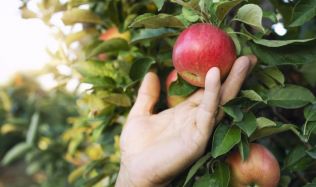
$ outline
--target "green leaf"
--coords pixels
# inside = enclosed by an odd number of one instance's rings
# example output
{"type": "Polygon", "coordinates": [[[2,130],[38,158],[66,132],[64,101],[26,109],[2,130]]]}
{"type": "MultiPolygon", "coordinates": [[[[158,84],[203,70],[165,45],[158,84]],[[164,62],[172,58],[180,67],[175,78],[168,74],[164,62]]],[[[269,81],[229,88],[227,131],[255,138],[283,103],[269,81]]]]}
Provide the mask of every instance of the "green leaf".
{"type": "Polygon", "coordinates": [[[288,109],[293,109],[302,107],[309,103],[312,103],[315,99],[315,97],[311,91],[306,88],[300,86],[294,85],[287,85],[284,87],[276,87],[270,90],[269,91],[267,95],[268,97],[268,103],[269,105],[288,109]]]}
{"type": "Polygon", "coordinates": [[[103,99],[108,103],[113,104],[117,106],[127,107],[131,106],[131,102],[129,97],[128,96],[123,94],[118,94],[114,93],[109,95],[104,98],[103,99]]]}
{"type": "Polygon", "coordinates": [[[103,76],[105,77],[101,77],[95,76],[97,77],[83,77],[82,82],[87,83],[93,84],[94,87],[102,88],[106,88],[109,89],[114,88],[116,84],[114,80],[110,77],[103,76]]]}
{"type": "Polygon", "coordinates": [[[225,17],[230,11],[230,10],[236,6],[244,0],[234,0],[232,1],[226,1],[220,2],[217,4],[216,5],[216,13],[217,17],[221,22],[225,17]]]}
{"type": "Polygon", "coordinates": [[[287,176],[281,176],[279,184],[279,187],[288,187],[289,186],[291,181],[291,177],[287,176]]]}
{"type": "Polygon", "coordinates": [[[227,164],[223,162],[219,162],[215,164],[214,165],[214,172],[210,175],[211,174],[206,174],[204,175],[196,181],[195,182],[193,186],[194,187],[228,187],[228,186],[230,179],[230,172],[229,168],[227,164]]]}
{"type": "Polygon", "coordinates": [[[315,187],[316,186],[316,182],[312,182],[314,183],[309,183],[303,186],[304,187],[315,187]]]}
{"type": "Polygon", "coordinates": [[[268,47],[280,47],[285,46],[291,44],[301,43],[305,43],[310,41],[315,40],[315,38],[311,38],[309,39],[305,39],[289,40],[275,40],[259,39],[254,39],[253,42],[260,45],[268,47]]]}
{"type": "Polygon", "coordinates": [[[150,13],[146,13],[135,18],[135,20],[131,23],[130,27],[134,28],[138,28],[142,27],[154,29],[157,28],[165,27],[176,28],[184,28],[184,26],[182,22],[176,17],[172,15],[166,14],[161,14],[155,15],[150,13]]]}
{"type": "Polygon", "coordinates": [[[300,145],[291,150],[291,151],[285,160],[285,165],[284,167],[291,170],[292,171],[299,171],[304,169],[310,166],[311,158],[307,157],[307,152],[306,154],[304,146],[300,145]]]}
{"type": "Polygon", "coordinates": [[[183,7],[182,9],[182,13],[185,19],[189,21],[190,22],[197,22],[199,20],[200,16],[198,15],[191,9],[183,7]]]}
{"type": "Polygon", "coordinates": [[[239,55],[240,55],[241,51],[242,47],[241,49],[241,44],[242,40],[241,39],[233,29],[232,27],[225,27],[224,30],[231,38],[233,41],[235,45],[236,50],[236,54],[239,55]]]}
{"type": "Polygon", "coordinates": [[[98,173],[94,176],[93,177],[88,179],[85,181],[83,186],[88,187],[92,187],[96,185],[98,183],[103,179],[106,177],[106,173],[104,172],[100,172],[98,173]]]}
{"type": "Polygon", "coordinates": [[[67,45],[68,46],[74,42],[77,41],[82,41],[87,39],[88,38],[92,38],[93,36],[97,36],[99,34],[97,30],[93,28],[90,28],[77,32],[69,34],[68,33],[65,39],[65,41],[67,45]]]}
{"type": "Polygon", "coordinates": [[[65,25],[72,25],[76,23],[87,23],[102,24],[103,22],[100,17],[99,17],[89,10],[82,9],[76,8],[72,8],[74,9],[67,10],[63,15],[62,20],[65,25]]]}
{"type": "Polygon", "coordinates": [[[263,11],[263,17],[268,19],[272,21],[274,23],[276,23],[278,21],[277,18],[276,14],[274,12],[270,11],[263,11]]]}
{"type": "Polygon", "coordinates": [[[274,127],[278,125],[273,121],[267,118],[264,117],[260,117],[256,119],[257,127],[259,129],[261,129],[267,127],[274,127]]]}
{"type": "Polygon", "coordinates": [[[211,178],[213,178],[217,181],[218,185],[218,187],[228,187],[230,179],[230,172],[229,167],[226,163],[222,162],[218,162],[220,163],[216,163],[214,172],[211,176],[211,178]]]}
{"type": "Polygon", "coordinates": [[[209,14],[209,9],[211,6],[213,2],[209,0],[199,0],[199,6],[201,11],[207,14],[209,14]]]}
{"type": "Polygon", "coordinates": [[[248,99],[253,101],[264,102],[263,98],[256,92],[253,90],[245,90],[241,91],[243,97],[248,98],[248,99]]]}
{"type": "Polygon", "coordinates": [[[2,160],[2,164],[5,165],[7,165],[11,163],[21,157],[25,155],[32,147],[32,145],[28,143],[24,142],[17,144],[12,148],[8,151],[2,160]]]}
{"type": "Polygon", "coordinates": [[[250,149],[248,139],[246,136],[242,136],[241,139],[241,140],[238,145],[239,151],[242,158],[242,160],[247,160],[249,155],[250,149]]]}
{"type": "Polygon", "coordinates": [[[294,131],[295,131],[297,127],[295,125],[291,124],[282,124],[284,125],[279,125],[275,127],[265,127],[267,128],[258,129],[251,135],[250,140],[251,142],[255,140],[259,139],[279,133],[291,130],[294,131]]]}
{"type": "Polygon", "coordinates": [[[316,147],[313,147],[313,148],[306,151],[306,152],[311,158],[316,159],[316,147]]]}
{"type": "Polygon", "coordinates": [[[241,133],[240,129],[236,126],[231,126],[224,124],[220,124],[216,129],[213,137],[212,148],[212,156],[215,158],[224,154],[230,151],[234,146],[240,142],[241,138],[241,133]]]}
{"type": "Polygon", "coordinates": [[[313,105],[310,105],[306,107],[305,106],[304,112],[304,116],[307,121],[316,121],[316,104],[311,104],[313,105]]]}
{"type": "Polygon", "coordinates": [[[185,181],[183,187],[185,187],[188,183],[193,177],[197,172],[199,168],[203,166],[212,156],[212,154],[210,153],[208,153],[202,157],[197,161],[195,163],[191,168],[189,171],[185,181]]]}
{"type": "Polygon", "coordinates": [[[31,119],[30,125],[26,136],[26,143],[30,144],[34,144],[35,142],[35,140],[38,128],[40,115],[39,114],[37,111],[36,113],[34,113],[31,119]]]}
{"type": "Polygon", "coordinates": [[[195,184],[194,182],[193,187],[217,187],[219,186],[218,181],[217,182],[213,176],[212,178],[210,174],[206,174],[202,176],[202,177],[195,181],[195,184]]]}
{"type": "Polygon", "coordinates": [[[316,77],[315,75],[316,63],[308,63],[310,64],[305,64],[301,67],[300,71],[305,79],[311,86],[315,87],[316,85],[316,77]]]}
{"type": "Polygon", "coordinates": [[[162,8],[165,2],[165,0],[153,0],[153,2],[154,2],[158,9],[159,12],[162,8]]]}
{"type": "Polygon", "coordinates": [[[306,142],[309,140],[312,133],[315,132],[316,128],[316,121],[310,121],[312,122],[308,122],[305,124],[304,125],[305,128],[303,128],[303,132],[304,138],[302,139],[306,142]]]}
{"type": "Polygon", "coordinates": [[[250,43],[250,46],[253,52],[258,58],[259,60],[265,64],[273,66],[279,65],[292,64],[302,64],[315,63],[316,53],[315,54],[316,49],[315,40],[309,42],[303,43],[295,43],[285,46],[274,48],[272,48],[252,43],[250,43]]]}
{"type": "Polygon", "coordinates": [[[316,14],[316,1],[314,0],[300,0],[296,5],[294,8],[291,24],[288,26],[293,27],[297,27],[302,25],[306,22],[312,19],[316,14]]]}
{"type": "Polygon", "coordinates": [[[155,63],[155,60],[152,58],[148,57],[144,57],[142,58],[138,58],[133,64],[130,70],[130,76],[132,80],[137,81],[143,78],[145,75],[149,70],[151,66],[151,65],[155,63]]]}
{"type": "Polygon", "coordinates": [[[285,24],[285,25],[289,25],[288,24],[290,21],[292,17],[293,7],[294,7],[292,2],[290,0],[289,3],[285,3],[284,1],[276,0],[270,0],[271,3],[276,10],[275,11],[277,10],[282,16],[283,20],[285,24]]]}
{"type": "Polygon", "coordinates": [[[285,80],[283,73],[276,67],[267,67],[269,68],[265,68],[262,73],[263,73],[272,78],[276,81],[283,86],[284,86],[285,80]]]}
{"type": "Polygon", "coordinates": [[[242,121],[236,123],[236,125],[242,129],[247,135],[248,137],[255,131],[257,126],[256,125],[256,118],[254,114],[250,112],[251,113],[245,113],[243,118],[242,121]]]}
{"type": "Polygon", "coordinates": [[[234,119],[234,122],[240,122],[243,118],[244,117],[242,112],[239,106],[233,105],[225,105],[227,106],[223,106],[223,111],[234,119]]]}
{"type": "Polygon", "coordinates": [[[150,40],[167,37],[170,36],[174,36],[178,34],[178,32],[176,30],[168,28],[161,28],[157,29],[142,29],[137,33],[134,36],[131,41],[131,43],[142,42],[140,41],[150,40]]]}
{"type": "Polygon", "coordinates": [[[270,89],[275,87],[278,86],[277,82],[271,77],[266,74],[262,71],[258,73],[257,72],[257,77],[259,81],[260,82],[264,85],[270,89]]]}
{"type": "Polygon", "coordinates": [[[178,75],[178,79],[170,85],[169,92],[167,93],[171,96],[175,95],[180,96],[187,96],[191,94],[198,88],[188,83],[179,76],[178,75]]]}
{"type": "Polygon", "coordinates": [[[112,52],[118,51],[121,50],[128,50],[129,48],[129,46],[126,40],[119,38],[114,38],[109,40],[108,40],[101,43],[88,54],[88,58],[90,58],[101,53],[112,52]]]}
{"type": "Polygon", "coordinates": [[[115,68],[113,63],[102,63],[99,61],[87,61],[83,62],[78,62],[72,67],[75,69],[86,78],[83,79],[90,79],[87,77],[91,77],[91,79],[95,78],[96,77],[106,77],[111,78],[115,80],[117,77],[117,69],[115,68]]]}
{"type": "Polygon", "coordinates": [[[262,20],[263,14],[262,10],[258,5],[252,4],[247,4],[239,8],[239,9],[235,18],[234,19],[238,21],[242,22],[249,25],[253,27],[264,34],[265,30],[262,25],[262,20]]]}

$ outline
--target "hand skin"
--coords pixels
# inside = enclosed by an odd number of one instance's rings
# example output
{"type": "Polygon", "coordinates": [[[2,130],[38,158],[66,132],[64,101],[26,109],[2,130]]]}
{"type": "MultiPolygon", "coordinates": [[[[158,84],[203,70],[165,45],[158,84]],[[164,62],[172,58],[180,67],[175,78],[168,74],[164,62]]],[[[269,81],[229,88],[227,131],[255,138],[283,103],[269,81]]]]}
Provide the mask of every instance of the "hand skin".
{"type": "Polygon", "coordinates": [[[254,55],[240,57],[236,60],[230,73],[225,82],[221,86],[220,77],[220,73],[218,68],[212,68],[207,74],[206,78],[205,89],[200,89],[185,101],[173,108],[168,109],[157,114],[153,114],[153,108],[159,97],[160,89],[160,85],[159,80],[156,74],[151,72],[145,76],[138,93],[138,96],[134,105],[131,110],[122,132],[120,145],[121,151],[121,164],[119,174],[116,183],[116,187],[153,187],[166,186],[175,176],[188,167],[204,153],[206,147],[215,125],[223,116],[223,112],[218,111],[218,106],[223,104],[236,97],[247,75],[257,61],[254,55]]]}

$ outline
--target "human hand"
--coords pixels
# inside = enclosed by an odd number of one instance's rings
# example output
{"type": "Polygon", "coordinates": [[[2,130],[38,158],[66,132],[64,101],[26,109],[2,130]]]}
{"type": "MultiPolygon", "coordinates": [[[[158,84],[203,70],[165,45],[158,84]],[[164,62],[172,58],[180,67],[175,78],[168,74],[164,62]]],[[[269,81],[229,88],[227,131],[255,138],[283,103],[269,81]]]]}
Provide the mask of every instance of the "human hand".
{"type": "Polygon", "coordinates": [[[206,78],[205,89],[200,89],[185,101],[173,108],[168,109],[157,114],[153,114],[153,108],[159,97],[160,89],[160,85],[159,80],[156,74],[151,72],[146,75],[139,90],[137,99],[129,115],[121,135],[121,166],[116,186],[121,187],[129,187],[166,186],[172,179],[175,176],[189,166],[204,153],[206,147],[215,125],[217,121],[223,117],[223,113],[218,111],[218,106],[224,104],[235,97],[238,93],[247,74],[256,63],[257,60],[255,56],[244,56],[237,59],[228,77],[222,86],[220,80],[220,73],[218,68],[212,68],[207,74],[206,78]]]}

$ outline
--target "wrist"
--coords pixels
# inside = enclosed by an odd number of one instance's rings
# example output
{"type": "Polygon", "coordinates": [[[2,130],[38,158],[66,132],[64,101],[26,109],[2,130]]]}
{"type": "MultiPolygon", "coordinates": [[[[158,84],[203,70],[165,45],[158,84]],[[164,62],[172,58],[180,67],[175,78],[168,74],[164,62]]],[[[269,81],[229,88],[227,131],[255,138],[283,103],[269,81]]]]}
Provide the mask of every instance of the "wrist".
{"type": "Polygon", "coordinates": [[[132,181],[130,181],[129,177],[127,173],[128,172],[123,171],[122,168],[120,168],[116,182],[115,187],[136,187],[136,185],[134,185],[132,181]]]}
{"type": "Polygon", "coordinates": [[[129,172],[125,169],[121,165],[116,182],[115,187],[165,187],[169,185],[167,184],[160,185],[158,184],[154,184],[150,182],[146,179],[146,176],[138,176],[140,177],[131,176],[134,174],[129,172]]]}

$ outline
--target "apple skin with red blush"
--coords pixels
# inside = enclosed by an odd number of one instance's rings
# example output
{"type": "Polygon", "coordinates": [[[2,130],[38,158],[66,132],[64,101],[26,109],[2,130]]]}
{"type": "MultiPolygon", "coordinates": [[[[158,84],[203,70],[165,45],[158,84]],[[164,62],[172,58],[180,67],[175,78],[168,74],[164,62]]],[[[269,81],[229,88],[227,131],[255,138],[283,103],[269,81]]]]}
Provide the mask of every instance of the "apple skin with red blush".
{"type": "Polygon", "coordinates": [[[254,144],[250,144],[250,150],[248,158],[245,160],[243,160],[239,152],[240,151],[235,151],[228,156],[226,160],[230,167],[231,173],[231,178],[230,185],[233,187],[251,187],[249,186],[258,187],[277,187],[280,179],[280,169],[279,164],[277,160],[274,156],[267,148],[262,145],[252,143],[254,144]]]}
{"type": "Polygon", "coordinates": [[[172,56],[173,64],[175,68],[181,77],[189,83],[195,86],[201,87],[205,87],[205,78],[208,71],[210,69],[213,67],[219,67],[221,74],[221,80],[225,79],[232,67],[237,57],[236,54],[236,49],[234,44],[232,40],[228,34],[216,27],[210,24],[206,23],[198,23],[192,25],[180,33],[179,37],[178,37],[174,46],[172,56]]]}

